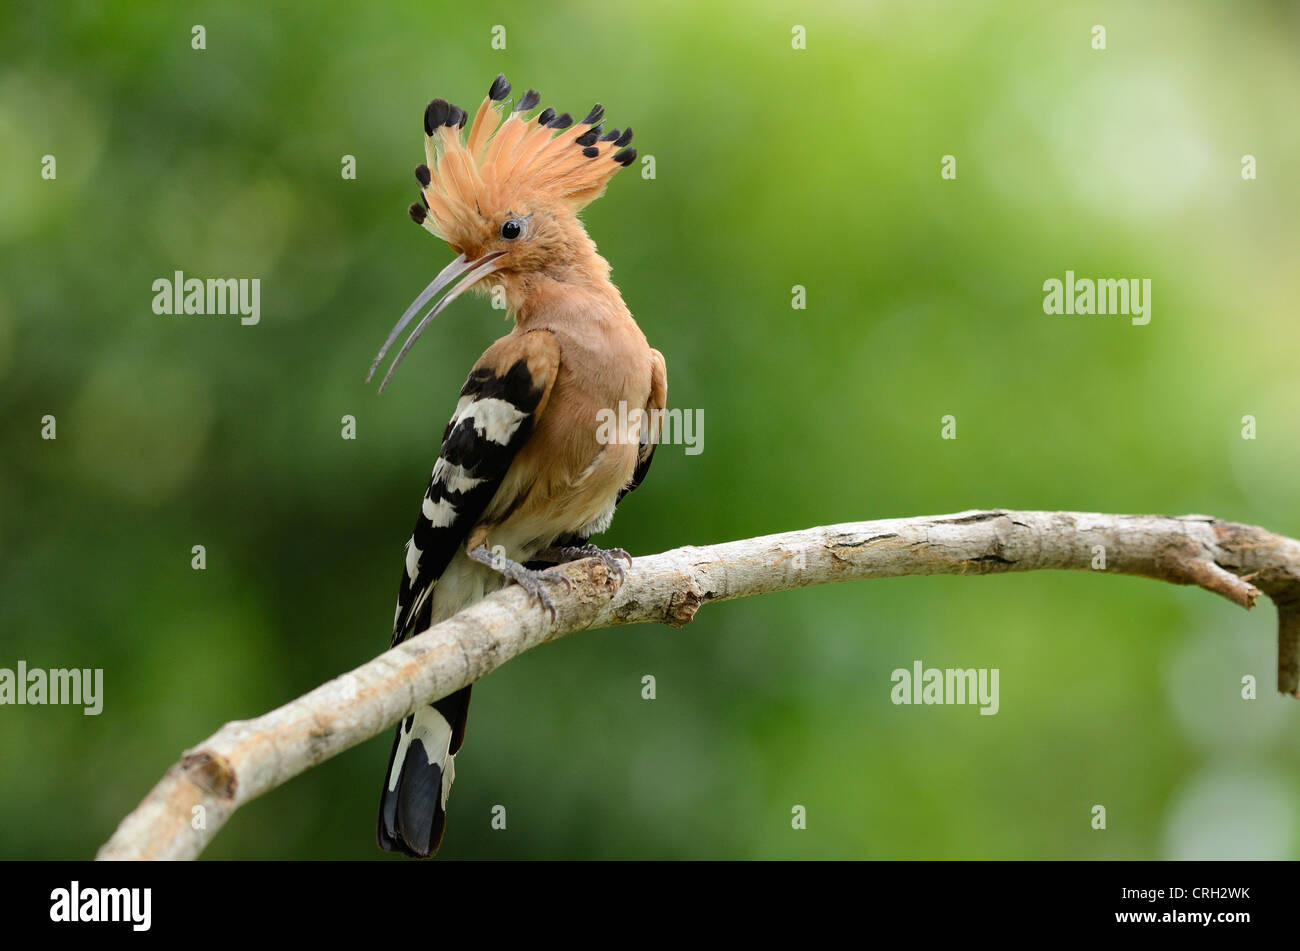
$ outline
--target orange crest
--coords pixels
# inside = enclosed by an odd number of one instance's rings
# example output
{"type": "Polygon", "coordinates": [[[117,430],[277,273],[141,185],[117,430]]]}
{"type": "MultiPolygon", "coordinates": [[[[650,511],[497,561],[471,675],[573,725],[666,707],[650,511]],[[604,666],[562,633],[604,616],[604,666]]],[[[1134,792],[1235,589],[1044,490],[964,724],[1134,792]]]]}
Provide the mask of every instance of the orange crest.
{"type": "Polygon", "coordinates": [[[543,204],[564,207],[575,214],[600,195],[613,174],[636,159],[636,149],[625,148],[632,137],[632,129],[603,131],[600,121],[605,110],[598,103],[581,122],[547,108],[527,119],[525,115],[540,103],[539,93],[530,89],[507,114],[509,83],[499,74],[466,131],[467,112],[439,98],[430,102],[424,115],[427,163],[416,170],[426,208],[413,204],[410,215],[441,239],[473,231],[484,219],[521,206],[543,204]]]}

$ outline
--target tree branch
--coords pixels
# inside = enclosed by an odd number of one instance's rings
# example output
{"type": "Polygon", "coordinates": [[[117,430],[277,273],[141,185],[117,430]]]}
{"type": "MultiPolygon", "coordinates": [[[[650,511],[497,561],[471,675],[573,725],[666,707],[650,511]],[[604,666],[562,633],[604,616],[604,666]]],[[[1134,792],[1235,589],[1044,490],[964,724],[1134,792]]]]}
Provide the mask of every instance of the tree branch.
{"type": "Polygon", "coordinates": [[[572,583],[570,591],[552,590],[558,614],[555,622],[516,585],[506,588],[346,674],[255,720],[231,722],[183,755],[98,852],[98,859],[193,859],[239,806],[389,727],[424,704],[455,692],[530,648],[580,630],[643,622],[685,625],[703,604],[823,583],[904,575],[981,574],[1048,569],[1094,570],[1197,585],[1249,609],[1262,590],[1276,603],[1279,617],[1278,689],[1295,695],[1300,688],[1300,542],[1258,528],[1198,515],[1180,517],[993,510],[835,525],[702,547],[689,546],[635,560],[620,587],[594,559],[559,568],[572,583]]]}

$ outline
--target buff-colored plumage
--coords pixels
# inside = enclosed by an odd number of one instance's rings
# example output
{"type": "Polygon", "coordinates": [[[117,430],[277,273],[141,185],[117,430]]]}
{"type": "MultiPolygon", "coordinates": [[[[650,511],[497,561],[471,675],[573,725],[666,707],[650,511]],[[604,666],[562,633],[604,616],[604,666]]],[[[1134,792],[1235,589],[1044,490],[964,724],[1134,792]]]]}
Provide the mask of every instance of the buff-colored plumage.
{"type": "MultiPolygon", "coordinates": [[[[610,269],[576,216],[636,154],[626,146],[632,130],[603,132],[599,105],[577,124],[549,109],[528,118],[539,97],[531,90],[507,113],[508,83],[500,76],[473,117],[441,99],[431,102],[425,116],[427,165],[417,167],[422,203],[410,206],[411,217],[459,253],[402,316],[372,366],[371,373],[416,313],[445,290],[401,347],[384,384],[431,320],[463,291],[500,287],[515,326],[484,353],[469,375],[442,443],[406,552],[393,633],[395,643],[447,617],[514,579],[549,606],[544,579],[524,564],[537,559],[600,556],[617,572],[615,558],[585,543],[608,528],[619,500],[643,479],[657,443],[659,415],[667,404],[664,357],[650,346],[609,277],[610,269]],[[603,417],[630,418],[647,414],[611,439],[603,417]]],[[[465,688],[407,717],[397,731],[380,808],[377,840],[382,848],[417,856],[433,855],[441,841],[456,755],[464,736],[470,688],[465,688]]]]}

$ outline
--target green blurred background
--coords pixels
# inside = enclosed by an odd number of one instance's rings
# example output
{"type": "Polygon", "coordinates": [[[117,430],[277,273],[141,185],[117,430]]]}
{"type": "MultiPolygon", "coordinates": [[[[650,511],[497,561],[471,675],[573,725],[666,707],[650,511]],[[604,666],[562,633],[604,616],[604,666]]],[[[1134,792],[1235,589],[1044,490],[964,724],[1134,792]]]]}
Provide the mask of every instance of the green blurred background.
{"type": "MultiPolygon", "coordinates": [[[[608,4],[565,4],[154,3],[5,5],[0,43],[0,666],[104,667],[105,711],[97,718],[70,707],[0,707],[0,858],[89,857],[184,749],[231,719],[260,715],[385,649],[403,546],[457,390],[476,356],[506,328],[482,297],[458,302],[431,328],[381,399],[361,379],[400,311],[452,254],[406,219],[429,97],[476,106],[496,72],[575,114],[599,100],[657,166],[654,179],[621,173],[585,218],[632,311],[668,361],[671,405],[705,412],[704,453],[667,446],[603,540],[640,554],[828,523],[989,507],[1212,514],[1300,536],[1300,383],[1297,379],[1300,17],[1292,3],[1072,3],[608,4]],[[1044,316],[1042,282],[1069,268],[1081,276],[1151,278],[1152,322],[1044,316]],[[154,315],[151,282],[179,268],[192,277],[260,277],[262,321],[154,315]],[[958,180],[940,180],[942,155],[957,156],[958,180]],[[1242,155],[1257,156],[1259,180],[1242,181],[1242,155]],[[57,416],[57,441],[39,438],[43,415],[57,416]],[[358,439],[340,439],[342,415],[357,417],[358,439]],[[939,439],[944,414],[957,417],[958,439],[939,439]],[[1091,49],[1092,25],[1107,27],[1107,51],[1091,49]],[[194,544],[207,546],[207,570],[190,569],[194,544]],[[40,178],[44,154],[57,156],[57,180],[40,178]],[[1258,439],[1240,438],[1244,414],[1257,417],[1258,439]],[[807,310],[790,308],[794,284],[807,287],[807,310]],[[793,25],[807,27],[807,50],[791,49],[793,25]],[[357,179],[341,178],[342,155],[356,156],[357,179]],[[206,50],[191,49],[192,25],[206,27],[206,50]],[[495,24],[506,27],[507,49],[490,48],[495,24]]],[[[1300,704],[1274,694],[1274,608],[1246,613],[1201,591],[1090,573],[1010,576],[914,578],[807,589],[706,608],[686,630],[649,626],[578,634],[513,661],[477,685],[443,857],[852,858],[1293,858],[1300,854],[1300,704]],[[889,673],[914,662],[1001,669],[1001,711],[891,705],[889,673]],[[1245,674],[1259,678],[1259,700],[1240,699],[1245,674]],[[490,828],[492,805],[507,806],[507,830],[490,828]],[[1105,832],[1089,827],[1096,803],[1109,810],[1105,832]],[[792,805],[807,807],[807,830],[791,829],[792,805]],[[643,675],[657,677],[657,700],[641,700],[643,675]]],[[[379,858],[372,827],[390,736],[388,731],[242,809],[205,854],[213,858],[379,858]]]]}

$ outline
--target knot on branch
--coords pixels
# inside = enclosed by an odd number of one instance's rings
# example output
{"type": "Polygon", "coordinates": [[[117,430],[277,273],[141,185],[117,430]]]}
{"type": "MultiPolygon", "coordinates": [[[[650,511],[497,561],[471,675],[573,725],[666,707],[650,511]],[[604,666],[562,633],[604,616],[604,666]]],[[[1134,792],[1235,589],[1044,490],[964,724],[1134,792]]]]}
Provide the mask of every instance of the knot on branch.
{"type": "Polygon", "coordinates": [[[690,622],[698,610],[706,601],[709,597],[700,588],[694,577],[690,577],[681,589],[671,594],[664,619],[665,623],[675,628],[681,628],[690,622]]]}
{"type": "Polygon", "coordinates": [[[202,750],[188,752],[182,757],[181,768],[188,779],[196,786],[205,792],[221,800],[233,800],[238,784],[237,773],[227,758],[221,755],[202,750]]]}

